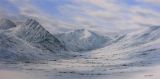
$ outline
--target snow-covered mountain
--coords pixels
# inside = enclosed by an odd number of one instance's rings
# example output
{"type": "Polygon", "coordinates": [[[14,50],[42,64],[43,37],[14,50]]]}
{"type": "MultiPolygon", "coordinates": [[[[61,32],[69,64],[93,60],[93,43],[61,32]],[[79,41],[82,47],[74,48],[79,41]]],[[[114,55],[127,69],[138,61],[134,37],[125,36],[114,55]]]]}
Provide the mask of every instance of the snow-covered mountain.
{"type": "MultiPolygon", "coordinates": [[[[18,67],[22,70],[27,71],[26,73],[38,74],[34,72],[38,72],[42,77],[41,79],[50,79],[54,78],[59,79],[64,79],[68,78],[75,79],[113,79],[128,79],[128,75],[130,76],[134,76],[138,73],[142,73],[142,76],[146,78],[143,79],[149,78],[154,79],[158,79],[160,78],[151,78],[152,76],[150,74],[146,76],[146,71],[150,67],[155,68],[156,73],[157,73],[158,68],[154,67],[160,65],[160,26],[154,26],[146,27],[145,29],[133,30],[125,32],[105,33],[101,33],[94,30],[80,29],[68,32],[61,33],[57,34],[52,34],[41,25],[40,23],[33,19],[27,19],[27,21],[22,24],[17,26],[15,23],[10,20],[0,21],[1,25],[0,32],[0,62],[5,62],[9,61],[16,62],[38,62],[42,60],[46,60],[44,64],[29,64],[19,65],[15,64],[8,67],[14,69],[18,67]],[[42,78],[45,76],[46,78],[42,78]],[[46,63],[47,60],[47,64],[46,63]]],[[[30,79],[38,79],[40,78],[35,77],[30,79]]],[[[0,64],[0,67],[3,67],[3,64],[0,64]]],[[[157,74],[151,73],[155,76],[157,76],[157,74]]],[[[141,77],[137,79],[142,79],[141,77]]],[[[135,78],[130,78],[133,79],[135,78]]]]}
{"type": "Polygon", "coordinates": [[[129,34],[127,35],[134,40],[137,40],[142,41],[143,40],[145,42],[153,41],[160,38],[160,26],[152,26],[148,27],[146,29],[142,30],[141,30],[138,32],[133,33],[133,32],[129,34]]]}
{"type": "MultiPolygon", "coordinates": [[[[62,45],[58,39],[57,39],[46,30],[36,21],[32,19],[28,19],[23,25],[15,27],[11,27],[7,29],[1,29],[0,36],[0,60],[4,60],[11,61],[11,60],[16,61],[29,61],[38,60],[45,59],[56,58],[57,53],[59,54],[65,50],[64,46],[62,45]]],[[[9,24],[4,24],[7,25],[9,24]]]]}
{"type": "Polygon", "coordinates": [[[9,28],[4,30],[4,29],[0,29],[4,31],[1,31],[0,34],[0,53],[1,59],[8,57],[8,59],[15,60],[24,60],[20,58],[28,59],[42,59],[54,57],[55,54],[60,54],[63,52],[64,56],[67,52],[80,51],[85,51],[94,49],[99,48],[107,44],[109,44],[111,43],[111,39],[109,37],[105,37],[94,32],[88,30],[82,29],[77,30],[70,32],[58,34],[53,35],[39,24],[40,23],[33,19],[27,19],[27,21],[23,23],[23,24],[16,27],[14,26],[13,28],[11,25],[12,21],[8,21],[11,23],[5,22],[6,23],[8,24],[5,24],[12,27],[9,28]]]}
{"type": "Polygon", "coordinates": [[[9,19],[1,18],[0,21],[0,30],[5,30],[11,28],[16,27],[15,23],[14,23],[10,20],[9,19]]]}
{"type": "Polygon", "coordinates": [[[103,46],[105,44],[110,44],[112,40],[111,38],[103,36],[104,35],[100,35],[92,31],[84,29],[80,29],[70,32],[59,34],[56,35],[56,36],[65,46],[68,50],[75,51],[85,51],[98,48],[103,46]]]}
{"type": "Polygon", "coordinates": [[[54,57],[55,56],[49,53],[51,52],[47,51],[41,50],[35,47],[34,47],[30,44],[29,43],[18,38],[10,32],[11,33],[2,32],[4,33],[0,33],[0,61],[10,61],[17,62],[22,61],[20,62],[29,61],[33,61],[33,63],[35,59],[35,61],[38,60],[45,59],[52,55],[53,59],[54,57]]]}
{"type": "Polygon", "coordinates": [[[123,36],[123,39],[119,40],[119,41],[123,43],[124,47],[124,48],[137,46],[140,45],[155,41],[156,40],[160,39],[160,26],[149,26],[151,27],[147,27],[143,29],[141,29],[137,31],[130,32],[126,34],[122,35],[121,39],[123,36]]]}
{"type": "Polygon", "coordinates": [[[56,52],[62,50],[66,49],[65,48],[62,44],[56,37],[51,34],[40,25],[37,21],[32,19],[28,19],[24,24],[16,29],[16,36],[17,36],[22,39],[30,43],[34,46],[39,48],[42,49],[51,50],[49,51],[56,52]]]}

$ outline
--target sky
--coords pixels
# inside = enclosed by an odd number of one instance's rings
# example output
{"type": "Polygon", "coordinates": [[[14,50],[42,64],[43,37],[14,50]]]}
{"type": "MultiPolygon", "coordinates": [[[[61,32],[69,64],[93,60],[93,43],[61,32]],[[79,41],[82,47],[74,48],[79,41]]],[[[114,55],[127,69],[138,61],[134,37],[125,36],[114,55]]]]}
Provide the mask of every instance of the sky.
{"type": "Polygon", "coordinates": [[[46,25],[47,26],[51,29],[54,24],[52,23],[58,23],[55,25],[59,25],[63,24],[63,27],[74,28],[82,27],[84,28],[88,28],[92,29],[92,28],[96,29],[119,30],[132,29],[136,29],[141,28],[145,26],[155,26],[160,25],[160,0],[0,0],[0,14],[3,15],[7,15],[12,16],[17,15],[21,15],[38,18],[39,19],[44,22],[42,24],[46,25]]]}

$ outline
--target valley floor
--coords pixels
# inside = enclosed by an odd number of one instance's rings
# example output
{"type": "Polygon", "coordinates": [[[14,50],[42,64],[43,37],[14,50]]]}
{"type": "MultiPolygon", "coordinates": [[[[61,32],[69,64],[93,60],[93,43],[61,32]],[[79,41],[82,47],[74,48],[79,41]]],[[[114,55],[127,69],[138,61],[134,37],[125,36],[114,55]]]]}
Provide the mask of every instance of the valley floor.
{"type": "Polygon", "coordinates": [[[72,61],[68,60],[67,63],[57,62],[56,64],[52,64],[56,62],[50,62],[50,64],[14,64],[8,64],[6,65],[10,67],[6,67],[0,70],[0,78],[3,79],[159,79],[160,77],[159,72],[160,74],[159,68],[160,70],[160,65],[147,67],[128,67],[111,68],[107,68],[103,66],[102,65],[98,67],[98,66],[86,64],[73,63],[72,61]],[[21,66],[23,65],[23,67],[21,66]]]}

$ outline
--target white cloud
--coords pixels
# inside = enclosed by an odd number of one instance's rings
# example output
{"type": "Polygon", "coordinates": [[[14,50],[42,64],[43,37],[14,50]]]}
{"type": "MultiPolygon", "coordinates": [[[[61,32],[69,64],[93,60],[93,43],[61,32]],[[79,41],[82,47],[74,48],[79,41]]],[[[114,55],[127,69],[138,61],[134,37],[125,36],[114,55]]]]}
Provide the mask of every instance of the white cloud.
{"type": "Polygon", "coordinates": [[[136,5],[130,4],[131,5],[126,5],[127,3],[117,0],[80,0],[82,1],[78,0],[80,1],[74,1],[74,4],[69,4],[61,6],[60,11],[65,14],[70,14],[70,18],[71,18],[78,23],[84,25],[88,24],[96,26],[100,28],[102,27],[105,28],[109,28],[114,27],[113,29],[117,28],[119,29],[140,28],[142,24],[145,25],[160,25],[160,16],[158,11],[151,8],[149,7],[151,6],[146,7],[142,5],[138,4],[140,5],[134,4],[136,5]]]}
{"type": "Polygon", "coordinates": [[[160,5],[160,0],[138,0],[136,1],[141,2],[153,4],[160,5]]]}
{"type": "Polygon", "coordinates": [[[1,17],[5,15],[6,15],[7,12],[6,11],[4,8],[0,8],[0,17],[1,17]]]}
{"type": "Polygon", "coordinates": [[[32,0],[9,0],[10,2],[16,5],[19,10],[19,15],[22,15],[34,18],[40,22],[45,28],[51,32],[59,31],[57,30],[62,28],[66,29],[64,28],[70,28],[66,26],[74,26],[72,25],[67,23],[60,20],[59,20],[52,15],[49,15],[51,14],[45,12],[41,10],[42,9],[36,6],[32,3],[32,0]]]}
{"type": "MultiPolygon", "coordinates": [[[[130,29],[139,28],[143,25],[160,25],[160,16],[158,10],[154,9],[152,6],[146,4],[149,3],[159,3],[159,0],[134,0],[140,3],[138,4],[130,4],[125,2],[125,0],[124,1],[118,0],[71,0],[71,4],[64,4],[59,6],[55,6],[58,8],[62,15],[61,17],[65,17],[66,20],[70,20],[71,22],[66,21],[65,23],[56,19],[55,18],[54,16],[41,10],[42,9],[36,6],[31,2],[33,0],[9,0],[19,8],[20,14],[28,16],[35,17],[41,20],[42,24],[46,25],[44,26],[49,26],[48,28],[50,29],[52,25],[66,24],[66,22],[71,23],[69,24],[73,24],[77,25],[74,27],[68,26],[64,26],[62,27],[73,28],[79,28],[83,27],[86,28],[113,29],[130,29]]],[[[53,1],[51,0],[47,0],[51,2],[53,1]]]]}

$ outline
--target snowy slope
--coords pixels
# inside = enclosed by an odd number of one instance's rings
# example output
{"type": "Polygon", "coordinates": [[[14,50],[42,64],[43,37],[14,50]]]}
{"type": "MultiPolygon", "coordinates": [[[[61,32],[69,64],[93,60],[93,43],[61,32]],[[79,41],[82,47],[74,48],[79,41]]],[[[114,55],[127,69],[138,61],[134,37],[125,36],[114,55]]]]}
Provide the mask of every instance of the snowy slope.
{"type": "Polygon", "coordinates": [[[71,54],[75,54],[70,51],[84,51],[99,48],[103,46],[104,45],[109,44],[111,43],[111,39],[109,37],[105,37],[98,34],[94,32],[87,30],[84,29],[76,30],[75,31],[66,33],[53,35],[40,25],[36,20],[32,19],[27,19],[27,21],[23,24],[19,26],[15,27],[10,27],[10,29],[1,31],[0,34],[0,52],[1,60],[6,59],[7,56],[8,58],[8,60],[31,60],[36,58],[37,59],[47,59],[51,58],[51,56],[57,55],[57,54],[66,55],[66,53],[71,54]],[[68,52],[69,50],[70,52],[68,52]]]}
{"type": "Polygon", "coordinates": [[[56,38],[46,30],[35,20],[31,19],[28,19],[25,23],[16,29],[16,36],[17,36],[22,39],[25,40],[30,43],[36,47],[41,48],[39,49],[44,49],[49,50],[53,52],[57,52],[65,49],[64,47],[58,39],[56,38]]]}
{"type": "Polygon", "coordinates": [[[73,51],[84,51],[98,48],[102,47],[102,45],[106,44],[107,42],[107,44],[111,43],[111,38],[102,36],[103,35],[99,35],[96,33],[95,32],[84,29],[80,29],[70,32],[59,34],[56,35],[57,38],[65,45],[66,49],[73,51]]]}
{"type": "MultiPolygon", "coordinates": [[[[123,47],[127,43],[131,44],[131,43],[130,39],[126,41],[122,40],[126,40],[126,36],[125,36],[118,41],[114,42],[113,43],[102,48],[99,48],[95,50],[83,52],[84,53],[79,53],[76,58],[62,59],[61,59],[54,61],[48,61],[45,65],[44,63],[40,64],[24,64],[19,66],[19,64],[13,65],[14,64],[8,65],[7,63],[8,68],[9,68],[13,69],[5,72],[11,72],[8,74],[12,74],[8,77],[12,77],[16,79],[13,74],[13,73],[20,72],[16,74],[16,75],[23,79],[23,78],[32,79],[54,79],[52,78],[59,79],[158,79],[160,78],[159,74],[160,62],[159,63],[160,57],[160,39],[158,38],[155,40],[148,41],[142,44],[138,44],[137,46],[132,46],[125,48],[120,48],[123,47]],[[21,77],[22,74],[26,74],[25,75],[21,77]],[[19,67],[17,68],[15,70],[15,67],[19,67]]],[[[146,31],[139,31],[141,32],[136,34],[136,35],[146,33],[146,31]]],[[[135,43],[138,41],[135,41],[142,38],[138,38],[133,41],[131,41],[135,43]]],[[[152,37],[152,35],[145,38],[148,39],[152,37]]],[[[153,32],[158,33],[159,31],[154,30],[153,32]]],[[[0,71],[0,73],[4,74],[4,71],[0,71]]],[[[1,77],[6,78],[9,76],[3,77],[3,76],[1,77]]],[[[144,40],[140,41],[143,42],[144,40]]],[[[0,66],[3,67],[3,65],[0,66]]]]}
{"type": "Polygon", "coordinates": [[[20,77],[20,79],[24,79],[24,77],[28,79],[54,79],[52,78],[59,79],[158,79],[160,78],[159,74],[160,62],[159,63],[160,57],[160,26],[153,26],[142,29],[127,32],[123,33],[122,32],[110,33],[100,33],[93,31],[84,29],[80,29],[73,31],[65,33],[57,34],[52,34],[41,26],[37,21],[32,19],[28,19],[24,24],[16,27],[12,21],[4,20],[6,21],[0,21],[1,25],[0,34],[0,62],[11,61],[12,64],[4,64],[0,63],[0,74],[0,79],[15,78],[15,75],[20,77]],[[13,63],[21,61],[27,63],[14,64],[13,63]],[[45,62],[39,63],[40,60],[46,60],[45,62]],[[37,62],[35,63],[29,64],[29,62],[37,62]],[[8,74],[6,75],[2,74],[8,74]]]}
{"type": "MultiPolygon", "coordinates": [[[[64,50],[65,49],[58,39],[57,39],[41,26],[39,23],[32,19],[28,19],[26,23],[20,26],[16,27],[10,27],[10,29],[2,29],[0,32],[0,61],[28,61],[37,62],[35,61],[44,59],[46,60],[51,59],[55,59],[57,58],[56,55],[61,54],[64,50]]],[[[63,53],[64,55],[66,54],[64,53],[63,53]]],[[[6,23],[5,25],[7,25],[6,23]]]]}
{"type": "Polygon", "coordinates": [[[52,57],[53,58],[55,58],[54,55],[50,54],[52,53],[46,50],[42,50],[35,47],[25,41],[22,40],[18,38],[14,35],[12,35],[12,32],[2,32],[4,33],[0,33],[0,59],[1,63],[2,61],[6,62],[4,61],[20,62],[25,62],[27,61],[32,62],[36,62],[37,60],[48,59],[52,57]]]}
{"type": "Polygon", "coordinates": [[[158,39],[159,37],[160,39],[159,33],[160,35],[160,26],[153,26],[149,27],[146,27],[146,29],[141,30],[138,32],[133,32],[129,34],[128,33],[128,37],[135,39],[134,40],[138,39],[141,40],[145,39],[146,43],[147,42],[158,39]]]}
{"type": "Polygon", "coordinates": [[[10,28],[16,27],[16,26],[11,20],[3,18],[1,18],[0,21],[0,30],[6,30],[10,28]]]}
{"type": "Polygon", "coordinates": [[[119,33],[117,34],[115,39],[114,39],[115,41],[111,44],[114,44],[109,47],[112,47],[113,45],[117,45],[116,47],[120,49],[130,48],[134,48],[134,47],[149,43],[150,42],[156,41],[156,40],[160,39],[160,26],[151,26],[149,27],[145,27],[147,28],[132,31],[124,33],[119,33]]]}

